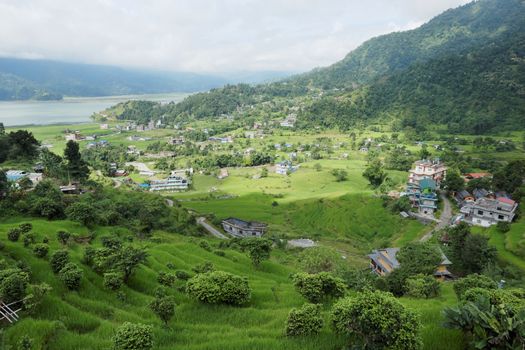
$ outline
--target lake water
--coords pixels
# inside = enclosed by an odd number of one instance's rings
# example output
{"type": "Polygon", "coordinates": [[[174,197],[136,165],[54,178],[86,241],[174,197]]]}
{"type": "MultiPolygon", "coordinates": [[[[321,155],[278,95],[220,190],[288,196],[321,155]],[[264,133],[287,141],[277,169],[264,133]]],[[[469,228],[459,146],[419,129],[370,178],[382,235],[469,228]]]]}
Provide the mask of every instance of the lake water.
{"type": "Polygon", "coordinates": [[[185,93],[173,93],[169,94],[133,95],[120,96],[71,98],[65,98],[60,101],[0,101],[0,122],[7,126],[38,124],[36,125],[67,123],[76,123],[89,122],[91,115],[95,112],[99,112],[120,102],[131,100],[146,100],[167,103],[172,101],[177,102],[189,95],[185,93]]]}

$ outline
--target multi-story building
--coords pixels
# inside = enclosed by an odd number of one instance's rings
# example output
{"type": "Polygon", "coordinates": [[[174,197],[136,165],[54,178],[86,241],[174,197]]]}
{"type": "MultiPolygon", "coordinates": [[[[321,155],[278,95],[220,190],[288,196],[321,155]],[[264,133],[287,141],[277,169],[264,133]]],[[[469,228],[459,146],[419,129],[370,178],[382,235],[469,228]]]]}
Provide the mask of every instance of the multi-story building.
{"type": "Polygon", "coordinates": [[[441,181],[445,179],[446,175],[447,167],[438,159],[432,160],[423,160],[415,161],[413,169],[409,170],[409,178],[408,180],[409,184],[419,184],[420,181],[426,178],[429,178],[435,181],[438,188],[439,188],[441,181]]]}
{"type": "Polygon", "coordinates": [[[503,197],[497,197],[496,199],[488,198],[479,198],[473,203],[467,204],[461,208],[461,212],[466,215],[464,220],[474,225],[486,227],[496,224],[499,222],[511,222],[513,221],[518,204],[514,200],[503,197]]]}
{"type": "Polygon", "coordinates": [[[152,180],[150,184],[150,191],[182,191],[187,190],[189,185],[189,181],[183,177],[177,176],[170,176],[166,179],[162,180],[152,180]]]}
{"type": "Polygon", "coordinates": [[[429,178],[425,178],[416,183],[408,183],[407,186],[406,193],[413,207],[418,209],[421,214],[432,215],[437,209],[437,205],[438,197],[435,191],[436,189],[436,182],[429,178]]]}
{"type": "Polygon", "coordinates": [[[229,218],[222,221],[222,225],[224,230],[228,233],[236,237],[261,237],[265,233],[267,229],[267,225],[263,223],[255,222],[250,222],[235,218],[229,218]]]}

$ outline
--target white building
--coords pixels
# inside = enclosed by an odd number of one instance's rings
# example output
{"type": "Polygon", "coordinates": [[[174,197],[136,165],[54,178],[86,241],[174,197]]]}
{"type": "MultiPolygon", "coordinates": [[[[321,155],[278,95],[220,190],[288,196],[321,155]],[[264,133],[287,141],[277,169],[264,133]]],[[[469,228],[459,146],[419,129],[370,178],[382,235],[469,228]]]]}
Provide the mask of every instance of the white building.
{"type": "Polygon", "coordinates": [[[277,174],[286,175],[290,173],[295,172],[298,168],[297,166],[293,166],[291,161],[286,160],[276,164],[276,169],[275,171],[277,174]]]}
{"type": "Polygon", "coordinates": [[[164,180],[152,180],[150,184],[150,191],[183,191],[188,189],[189,184],[188,180],[182,177],[178,176],[170,176],[164,180]]]}
{"type": "Polygon", "coordinates": [[[489,198],[479,198],[473,203],[469,203],[462,207],[461,211],[465,216],[466,221],[475,225],[484,227],[488,227],[499,222],[512,222],[515,216],[515,214],[518,204],[511,199],[503,197],[499,197],[495,199],[489,198]]]}

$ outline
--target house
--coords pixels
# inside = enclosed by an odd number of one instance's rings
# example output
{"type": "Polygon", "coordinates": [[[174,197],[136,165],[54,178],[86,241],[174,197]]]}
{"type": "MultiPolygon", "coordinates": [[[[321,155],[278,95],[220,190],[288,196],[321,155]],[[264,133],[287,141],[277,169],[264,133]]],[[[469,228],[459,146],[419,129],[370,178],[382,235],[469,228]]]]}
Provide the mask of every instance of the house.
{"type": "MultiPolygon", "coordinates": [[[[380,276],[385,276],[401,266],[396,256],[399,251],[399,248],[385,248],[383,249],[374,250],[368,256],[370,259],[370,267],[373,272],[380,276]]],[[[442,280],[450,279],[454,276],[447,270],[451,263],[447,257],[441,252],[441,261],[436,268],[434,275],[437,279],[442,280]]]]}
{"type": "Polygon", "coordinates": [[[79,141],[83,139],[83,138],[78,130],[73,133],[69,133],[65,135],[65,140],[68,141],[79,141]]]}
{"type": "Polygon", "coordinates": [[[168,140],[168,144],[173,145],[180,145],[184,144],[185,140],[183,136],[179,136],[181,137],[170,137],[168,140]]]}
{"type": "Polygon", "coordinates": [[[464,174],[463,179],[464,177],[465,182],[468,182],[472,180],[477,179],[488,177],[492,176],[491,175],[490,173],[486,173],[482,172],[483,173],[470,173],[464,174]]]}
{"type": "Polygon", "coordinates": [[[435,181],[429,178],[425,178],[416,183],[408,183],[407,186],[406,193],[413,207],[418,209],[421,214],[428,215],[433,215],[437,208],[437,204],[438,198],[436,192],[435,193],[437,186],[435,181]]]}
{"type": "Polygon", "coordinates": [[[460,206],[468,202],[472,202],[475,200],[474,196],[469,193],[468,191],[464,190],[457,192],[454,197],[456,201],[460,206]]]}
{"type": "Polygon", "coordinates": [[[477,200],[483,198],[488,197],[490,193],[486,190],[482,188],[480,189],[474,189],[473,192],[474,199],[477,200]]]}
{"type": "Polygon", "coordinates": [[[422,179],[429,178],[435,181],[438,189],[439,188],[441,181],[445,179],[446,175],[447,167],[439,159],[431,160],[424,160],[415,161],[413,169],[409,170],[409,178],[408,182],[411,184],[418,184],[422,179]]]}
{"type": "Polygon", "coordinates": [[[224,231],[236,237],[261,237],[265,233],[267,229],[267,225],[263,223],[245,221],[240,219],[234,218],[228,218],[224,220],[223,219],[222,224],[224,231]]]}
{"type": "Polygon", "coordinates": [[[182,177],[178,176],[170,176],[166,179],[162,180],[152,180],[150,183],[150,191],[178,191],[187,190],[189,184],[188,180],[182,177]]]}
{"type": "Polygon", "coordinates": [[[70,184],[68,185],[58,187],[63,194],[78,194],[80,193],[80,189],[78,185],[76,184],[70,184]]]}
{"type": "Polygon", "coordinates": [[[296,119],[297,119],[296,114],[291,113],[293,114],[288,115],[285,119],[280,122],[280,126],[283,127],[292,127],[292,129],[295,125],[296,119]]]}
{"type": "Polygon", "coordinates": [[[211,137],[210,136],[209,141],[214,141],[222,143],[232,143],[233,141],[232,137],[230,136],[226,136],[228,137],[211,137]]]}
{"type": "Polygon", "coordinates": [[[27,176],[28,174],[27,172],[19,170],[8,170],[6,173],[7,180],[12,182],[16,182],[27,176]]]}
{"type": "Polygon", "coordinates": [[[298,168],[297,166],[293,166],[291,161],[286,160],[276,164],[276,169],[275,171],[277,174],[286,175],[290,173],[295,172],[298,168]]]}
{"type": "Polygon", "coordinates": [[[465,205],[461,209],[461,213],[465,214],[465,221],[477,226],[488,227],[499,222],[512,222],[515,216],[518,203],[511,199],[503,197],[498,197],[494,199],[490,198],[479,198],[473,203],[465,205]]]}

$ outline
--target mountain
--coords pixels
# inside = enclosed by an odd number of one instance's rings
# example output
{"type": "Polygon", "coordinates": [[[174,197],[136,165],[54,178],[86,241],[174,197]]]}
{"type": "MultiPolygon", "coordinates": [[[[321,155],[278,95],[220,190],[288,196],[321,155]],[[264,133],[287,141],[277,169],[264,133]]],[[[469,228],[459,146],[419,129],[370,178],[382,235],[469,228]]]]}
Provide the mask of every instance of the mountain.
{"type": "Polygon", "coordinates": [[[305,121],[331,127],[349,128],[359,120],[374,118],[393,118],[401,120],[400,126],[423,130],[430,124],[446,125],[451,132],[483,133],[495,130],[525,129],[525,19],[525,2],[518,0],[480,0],[443,13],[418,29],[400,33],[394,33],[371,39],[332,66],[316,70],[290,79],[290,83],[330,89],[343,89],[334,97],[326,97],[313,103],[303,114],[305,121]]]}
{"type": "Polygon", "coordinates": [[[72,63],[44,60],[32,60],[13,58],[0,58],[0,99],[9,100],[37,98],[41,95],[49,94],[69,96],[100,96],[153,93],[174,92],[190,92],[206,90],[226,84],[226,80],[216,76],[182,72],[170,72],[129,69],[109,66],[72,63]]]}

